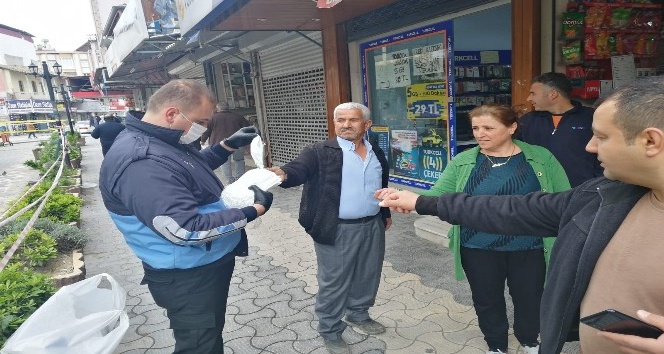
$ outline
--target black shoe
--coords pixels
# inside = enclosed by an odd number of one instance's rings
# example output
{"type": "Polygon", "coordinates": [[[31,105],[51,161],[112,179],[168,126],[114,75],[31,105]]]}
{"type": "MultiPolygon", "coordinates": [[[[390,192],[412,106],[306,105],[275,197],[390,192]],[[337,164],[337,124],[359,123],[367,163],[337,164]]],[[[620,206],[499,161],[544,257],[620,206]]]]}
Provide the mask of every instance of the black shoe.
{"type": "Polygon", "coordinates": [[[380,323],[370,318],[363,321],[357,322],[346,320],[350,325],[354,327],[359,329],[365,333],[370,335],[374,335],[384,333],[386,330],[384,326],[380,323]]]}
{"type": "Polygon", "coordinates": [[[348,345],[343,339],[339,338],[340,339],[324,339],[324,344],[326,348],[330,354],[351,354],[350,349],[348,345]]]}

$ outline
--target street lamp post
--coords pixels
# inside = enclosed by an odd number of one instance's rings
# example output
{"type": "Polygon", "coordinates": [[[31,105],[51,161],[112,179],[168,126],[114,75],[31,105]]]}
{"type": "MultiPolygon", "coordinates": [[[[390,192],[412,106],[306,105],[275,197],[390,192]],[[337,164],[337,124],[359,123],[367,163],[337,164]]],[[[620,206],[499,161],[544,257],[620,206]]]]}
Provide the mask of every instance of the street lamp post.
{"type": "MultiPolygon", "coordinates": [[[[51,100],[57,119],[60,125],[60,115],[57,109],[57,103],[55,99],[55,92],[52,80],[54,76],[50,72],[46,61],[42,61],[42,67],[43,73],[39,74],[38,66],[33,63],[30,65],[28,67],[32,75],[36,77],[39,76],[43,77],[46,82],[50,100],[51,100]]],[[[53,65],[53,68],[57,77],[61,75],[62,71],[62,67],[56,61],[53,65]]],[[[67,114],[70,130],[73,135],[73,126],[69,112],[67,110],[67,114]]],[[[64,98],[64,92],[63,95],[64,98]]]]}
{"type": "Polygon", "coordinates": [[[71,116],[70,100],[67,92],[65,89],[64,84],[60,83],[60,92],[62,96],[69,125],[70,129],[70,131],[73,135],[73,126],[71,116]]]}

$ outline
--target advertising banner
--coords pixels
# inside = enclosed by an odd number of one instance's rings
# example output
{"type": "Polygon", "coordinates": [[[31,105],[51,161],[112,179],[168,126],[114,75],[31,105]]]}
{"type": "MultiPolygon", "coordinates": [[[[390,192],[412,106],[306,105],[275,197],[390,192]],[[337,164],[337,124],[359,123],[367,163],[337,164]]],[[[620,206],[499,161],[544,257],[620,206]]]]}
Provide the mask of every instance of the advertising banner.
{"type": "Polygon", "coordinates": [[[421,168],[420,171],[420,179],[431,182],[436,182],[439,178],[446,166],[447,160],[447,151],[443,148],[420,147],[420,154],[421,158],[420,163],[421,168]]]}
{"type": "Polygon", "coordinates": [[[369,137],[368,139],[371,144],[377,144],[385,154],[386,159],[390,162],[389,155],[389,149],[390,145],[389,138],[389,126],[384,126],[372,125],[369,129],[368,133],[369,137]]]}
{"type": "Polygon", "coordinates": [[[413,130],[392,130],[391,144],[393,160],[394,160],[394,174],[396,175],[408,177],[419,177],[418,170],[418,147],[417,131],[413,130]]]}
{"type": "Polygon", "coordinates": [[[406,94],[407,110],[408,119],[428,119],[441,120],[447,118],[447,111],[446,111],[448,100],[447,91],[445,83],[430,83],[425,84],[414,84],[407,87],[406,94]]]}

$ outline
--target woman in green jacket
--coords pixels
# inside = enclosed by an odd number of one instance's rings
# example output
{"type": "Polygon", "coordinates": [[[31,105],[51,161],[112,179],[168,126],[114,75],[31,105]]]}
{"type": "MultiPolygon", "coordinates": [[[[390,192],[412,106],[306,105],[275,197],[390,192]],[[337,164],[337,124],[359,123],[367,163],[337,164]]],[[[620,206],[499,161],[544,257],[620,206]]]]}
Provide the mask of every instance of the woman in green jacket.
{"type": "MultiPolygon", "coordinates": [[[[538,353],[539,315],[540,300],[544,284],[546,266],[553,242],[552,238],[544,239],[532,236],[500,235],[481,232],[468,227],[454,225],[449,232],[449,246],[455,257],[455,275],[458,280],[464,280],[464,273],[468,279],[479,324],[489,348],[488,353],[506,353],[508,341],[508,323],[504,293],[505,280],[507,282],[514,306],[514,332],[525,353],[538,353]]],[[[474,137],[479,146],[460,153],[448,165],[435,185],[422,195],[435,196],[450,192],[463,192],[473,195],[492,195],[525,194],[535,191],[555,192],[569,189],[570,185],[562,166],[547,149],[511,139],[517,128],[517,119],[514,112],[507,106],[488,104],[473,109],[469,114],[474,137]]]]}

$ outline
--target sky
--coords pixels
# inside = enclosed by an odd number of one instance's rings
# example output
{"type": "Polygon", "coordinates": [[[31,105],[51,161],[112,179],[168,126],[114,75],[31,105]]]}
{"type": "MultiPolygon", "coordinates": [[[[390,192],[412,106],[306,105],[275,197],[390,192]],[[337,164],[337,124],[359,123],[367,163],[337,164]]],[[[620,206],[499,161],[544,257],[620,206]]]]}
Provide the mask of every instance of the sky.
{"type": "Polygon", "coordinates": [[[51,46],[60,51],[72,51],[86,43],[89,34],[95,34],[93,18],[89,0],[0,0],[0,24],[20,29],[33,35],[35,44],[40,43],[42,39],[48,39],[51,46]]]}

